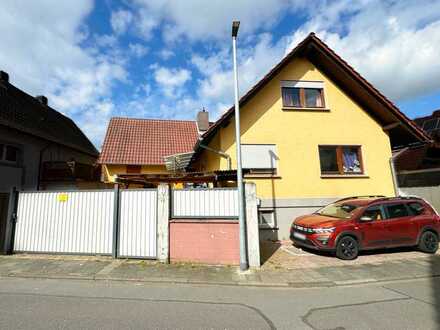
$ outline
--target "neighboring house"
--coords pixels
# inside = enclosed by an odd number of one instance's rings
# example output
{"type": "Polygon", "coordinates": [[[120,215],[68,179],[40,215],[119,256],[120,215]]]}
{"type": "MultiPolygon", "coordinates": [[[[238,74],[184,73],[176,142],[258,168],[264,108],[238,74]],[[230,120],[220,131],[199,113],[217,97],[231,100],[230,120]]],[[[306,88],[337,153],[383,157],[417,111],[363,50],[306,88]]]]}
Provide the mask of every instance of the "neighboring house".
{"type": "Polygon", "coordinates": [[[184,154],[192,151],[199,137],[199,127],[204,126],[206,131],[209,125],[206,111],[204,115],[199,115],[199,126],[197,121],[170,120],[148,119],[114,118],[110,121],[104,141],[99,161],[102,167],[102,181],[109,183],[125,181],[130,182],[130,187],[156,186],[160,181],[166,181],[172,174],[165,165],[165,157],[175,154],[184,154]],[[135,184],[138,179],[139,185],[135,184]]]}
{"type": "Polygon", "coordinates": [[[9,82],[9,77],[6,72],[0,71],[0,192],[9,192],[12,187],[22,190],[34,190],[47,189],[53,187],[64,187],[75,188],[78,182],[87,182],[95,180],[95,169],[94,164],[98,158],[98,153],[94,146],[73,121],[50,107],[47,98],[43,96],[34,97],[20,90],[9,82]]]}
{"type": "MultiPolygon", "coordinates": [[[[260,222],[267,230],[261,232],[262,238],[287,239],[291,222],[296,216],[313,211],[338,197],[364,195],[394,195],[392,172],[389,161],[392,155],[392,148],[413,143],[429,141],[429,137],[410,120],[392,103],[319,39],[311,33],[261,80],[240,99],[240,113],[243,168],[248,171],[244,179],[256,182],[258,196],[260,200],[260,222]]],[[[191,168],[195,171],[211,171],[228,169],[228,159],[208,150],[204,146],[230,156],[235,167],[234,107],[232,107],[203,134],[196,146],[191,168]]]]}
{"type": "Polygon", "coordinates": [[[399,187],[412,187],[435,186],[440,185],[440,110],[435,110],[432,115],[414,119],[414,122],[421,128],[434,140],[428,143],[413,145],[402,151],[396,159],[396,170],[398,174],[399,187]]]}

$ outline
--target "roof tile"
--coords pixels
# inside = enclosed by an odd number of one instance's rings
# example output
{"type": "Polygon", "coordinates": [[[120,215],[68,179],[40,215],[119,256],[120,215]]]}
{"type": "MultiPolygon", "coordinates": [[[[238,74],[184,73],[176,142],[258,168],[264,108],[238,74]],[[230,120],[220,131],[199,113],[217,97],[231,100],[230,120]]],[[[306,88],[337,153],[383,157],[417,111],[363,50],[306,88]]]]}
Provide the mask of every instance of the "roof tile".
{"type": "Polygon", "coordinates": [[[164,165],[164,156],[180,153],[191,152],[198,139],[198,133],[197,126],[195,121],[144,119],[118,118],[112,118],[109,124],[99,160],[100,164],[119,164],[164,165]]]}

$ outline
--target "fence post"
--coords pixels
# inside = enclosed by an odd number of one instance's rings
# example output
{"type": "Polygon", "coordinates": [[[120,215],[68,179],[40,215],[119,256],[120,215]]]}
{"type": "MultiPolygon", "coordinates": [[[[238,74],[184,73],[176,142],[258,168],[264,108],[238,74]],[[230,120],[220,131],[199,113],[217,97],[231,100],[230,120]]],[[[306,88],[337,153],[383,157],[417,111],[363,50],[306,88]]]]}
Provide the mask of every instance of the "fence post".
{"type": "Polygon", "coordinates": [[[113,259],[118,257],[119,243],[119,225],[120,219],[119,204],[120,193],[119,184],[115,184],[114,189],[114,206],[113,211],[114,209],[113,216],[113,229],[112,250],[112,255],[113,259]]]}
{"type": "Polygon", "coordinates": [[[258,212],[257,205],[258,201],[256,193],[256,187],[255,183],[251,182],[246,182],[245,185],[246,216],[247,238],[247,243],[248,261],[250,267],[259,268],[261,264],[260,261],[260,246],[259,233],[258,212]]]}
{"type": "Polygon", "coordinates": [[[10,190],[7,215],[6,222],[5,236],[4,247],[5,254],[12,254],[13,250],[14,240],[15,225],[17,214],[16,216],[17,208],[18,196],[18,192],[15,187],[10,190]]]}
{"type": "Polygon", "coordinates": [[[157,257],[160,262],[167,263],[169,262],[169,229],[170,203],[170,189],[168,185],[161,183],[157,189],[158,200],[157,217],[157,257]]]}

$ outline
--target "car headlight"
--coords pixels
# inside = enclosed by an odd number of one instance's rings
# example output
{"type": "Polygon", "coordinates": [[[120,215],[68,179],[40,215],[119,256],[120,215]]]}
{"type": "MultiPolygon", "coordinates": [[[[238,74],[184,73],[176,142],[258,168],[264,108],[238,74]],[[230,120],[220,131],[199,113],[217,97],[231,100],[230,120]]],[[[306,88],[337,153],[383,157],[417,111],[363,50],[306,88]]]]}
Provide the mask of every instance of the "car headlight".
{"type": "Polygon", "coordinates": [[[316,233],[322,234],[327,233],[333,233],[335,229],[335,227],[330,227],[332,228],[315,228],[314,231],[316,233]]]}

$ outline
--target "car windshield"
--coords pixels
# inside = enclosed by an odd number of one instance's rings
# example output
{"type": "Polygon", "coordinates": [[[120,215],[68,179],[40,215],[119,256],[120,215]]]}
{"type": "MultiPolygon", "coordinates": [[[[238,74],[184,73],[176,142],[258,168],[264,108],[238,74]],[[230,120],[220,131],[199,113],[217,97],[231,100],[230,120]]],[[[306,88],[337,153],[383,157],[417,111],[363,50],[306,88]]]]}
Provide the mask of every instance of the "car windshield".
{"type": "Polygon", "coordinates": [[[353,211],[358,207],[357,205],[349,204],[334,203],[326,206],[318,211],[317,214],[318,214],[331,217],[343,219],[348,219],[352,217],[353,213],[353,211]]]}

